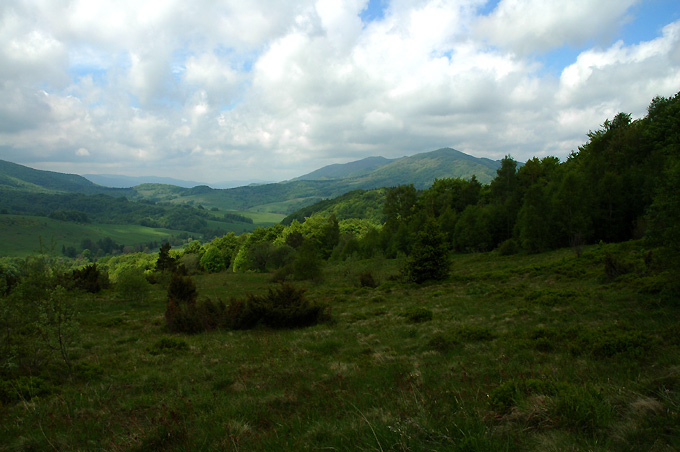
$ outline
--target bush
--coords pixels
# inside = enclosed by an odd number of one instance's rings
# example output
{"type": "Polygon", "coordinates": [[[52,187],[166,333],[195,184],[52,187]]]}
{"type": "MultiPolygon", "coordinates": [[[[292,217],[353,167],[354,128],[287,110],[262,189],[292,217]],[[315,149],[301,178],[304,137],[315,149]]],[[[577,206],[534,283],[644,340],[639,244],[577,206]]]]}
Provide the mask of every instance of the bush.
{"type": "Polygon", "coordinates": [[[49,395],[56,391],[55,387],[51,385],[41,378],[30,376],[23,376],[13,380],[0,380],[0,402],[7,403],[17,402],[23,400],[28,401],[35,397],[49,395]]]}
{"type": "Polygon", "coordinates": [[[316,250],[313,245],[306,243],[298,249],[298,255],[292,266],[294,279],[299,280],[307,280],[320,281],[322,278],[322,267],[323,263],[316,250]]]}
{"type": "Polygon", "coordinates": [[[432,320],[433,316],[432,311],[426,308],[422,307],[412,307],[405,312],[400,315],[405,318],[414,323],[419,323],[432,320]]]}
{"type": "Polygon", "coordinates": [[[372,273],[369,271],[365,271],[367,272],[362,272],[359,276],[359,280],[361,288],[362,287],[366,287],[373,288],[377,287],[377,283],[376,283],[372,273]]]}
{"type": "Polygon", "coordinates": [[[133,301],[144,301],[148,295],[150,290],[150,286],[142,270],[138,268],[128,268],[121,271],[118,275],[118,280],[116,286],[116,291],[121,298],[133,301]]]}
{"type": "Polygon", "coordinates": [[[631,273],[634,269],[633,265],[622,261],[617,258],[609,253],[607,253],[605,257],[604,264],[604,268],[606,277],[610,282],[621,276],[628,273],[631,273]]]}
{"type": "Polygon", "coordinates": [[[182,275],[178,273],[173,273],[170,282],[167,294],[167,301],[165,315],[168,331],[175,332],[196,333],[203,329],[197,313],[196,306],[197,291],[195,285],[190,277],[182,275]]]}
{"type": "Polygon", "coordinates": [[[520,247],[516,240],[512,239],[508,239],[500,244],[498,248],[498,251],[501,256],[505,256],[517,254],[520,249],[520,247]]]}
{"type": "Polygon", "coordinates": [[[74,288],[86,291],[92,293],[97,293],[103,289],[108,288],[109,284],[109,280],[108,273],[99,269],[96,264],[91,264],[81,269],[72,270],[70,277],[74,288]]]}
{"type": "Polygon", "coordinates": [[[271,328],[296,328],[314,325],[328,319],[326,307],[316,303],[309,302],[304,296],[305,290],[283,282],[277,289],[269,289],[267,295],[259,296],[249,295],[247,302],[253,312],[263,324],[271,328]]]}

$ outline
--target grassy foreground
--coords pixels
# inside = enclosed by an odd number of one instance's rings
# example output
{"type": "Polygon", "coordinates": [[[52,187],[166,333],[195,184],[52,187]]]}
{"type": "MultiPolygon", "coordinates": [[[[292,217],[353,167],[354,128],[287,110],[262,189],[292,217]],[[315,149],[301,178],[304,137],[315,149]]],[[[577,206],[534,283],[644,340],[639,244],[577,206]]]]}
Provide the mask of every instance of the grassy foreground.
{"type": "MultiPolygon", "coordinates": [[[[579,258],[570,249],[534,256],[455,255],[450,280],[421,286],[399,284],[388,277],[397,274],[399,262],[388,260],[358,261],[328,264],[322,284],[306,284],[308,297],[331,305],[333,322],[299,330],[219,331],[189,336],[164,332],[165,291],[157,285],[146,302],[119,300],[111,293],[80,296],[81,336],[74,353],[75,371],[71,376],[56,369],[45,377],[54,385],[42,395],[0,407],[0,450],[169,450],[240,451],[305,450],[446,451],[680,450],[680,301],[659,275],[650,271],[638,243],[588,247],[579,258]],[[604,263],[608,252],[629,271],[607,279],[604,263]],[[380,286],[373,288],[360,287],[359,274],[370,270],[380,286]]],[[[201,297],[228,299],[267,291],[270,275],[226,273],[194,276],[201,297]]]]}

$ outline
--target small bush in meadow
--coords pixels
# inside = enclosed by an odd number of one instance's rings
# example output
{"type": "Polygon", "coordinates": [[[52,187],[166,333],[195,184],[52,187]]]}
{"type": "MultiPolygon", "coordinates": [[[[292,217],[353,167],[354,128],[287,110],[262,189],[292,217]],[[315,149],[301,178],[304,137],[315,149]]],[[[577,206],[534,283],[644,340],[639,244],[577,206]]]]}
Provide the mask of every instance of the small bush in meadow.
{"type": "Polygon", "coordinates": [[[305,290],[283,282],[277,289],[269,289],[267,295],[261,296],[249,295],[247,301],[262,323],[271,328],[294,328],[314,325],[328,318],[326,306],[308,301],[304,295],[305,290]]]}
{"type": "Polygon", "coordinates": [[[368,271],[359,274],[359,278],[360,286],[362,287],[366,287],[373,288],[377,287],[377,284],[373,276],[372,272],[368,271]]]}
{"type": "Polygon", "coordinates": [[[432,311],[426,308],[422,307],[412,307],[400,315],[403,317],[414,323],[419,323],[432,320],[433,316],[432,311]]]}
{"type": "Polygon", "coordinates": [[[150,292],[150,285],[145,276],[142,269],[138,268],[128,268],[121,271],[118,275],[117,282],[115,287],[116,291],[120,298],[133,301],[144,301],[150,292]]]}

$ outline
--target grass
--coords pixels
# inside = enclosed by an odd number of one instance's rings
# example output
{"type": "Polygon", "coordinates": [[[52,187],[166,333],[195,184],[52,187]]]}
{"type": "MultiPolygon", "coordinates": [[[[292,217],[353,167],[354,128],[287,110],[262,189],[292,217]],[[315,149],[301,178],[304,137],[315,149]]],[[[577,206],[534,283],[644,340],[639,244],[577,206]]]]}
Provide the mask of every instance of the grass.
{"type": "MultiPolygon", "coordinates": [[[[153,242],[159,242],[172,236],[179,236],[182,231],[159,228],[152,228],[135,225],[124,225],[93,223],[81,224],[59,221],[44,217],[13,215],[0,215],[0,229],[2,236],[0,243],[0,256],[24,257],[38,252],[40,239],[47,248],[54,244],[56,252],[60,252],[62,246],[80,248],[83,239],[88,238],[96,242],[109,236],[115,243],[133,246],[153,242]]],[[[238,212],[254,219],[254,224],[238,223],[227,223],[209,220],[210,228],[225,230],[239,234],[245,231],[251,231],[258,226],[270,226],[281,219],[284,215],[238,212]]],[[[224,215],[224,211],[216,213],[224,215]]],[[[189,236],[195,235],[189,232],[189,236]]]]}
{"type": "MultiPolygon", "coordinates": [[[[0,450],[200,450],[268,451],[272,450],[471,451],[647,450],[668,451],[680,449],[680,340],[680,303],[626,276],[609,282],[604,273],[604,256],[608,251],[634,261],[641,254],[636,243],[588,248],[579,259],[569,249],[540,255],[500,257],[494,254],[454,256],[451,278],[438,284],[404,285],[391,280],[401,265],[392,259],[327,264],[323,283],[305,283],[307,298],[331,305],[333,322],[296,330],[215,331],[196,335],[169,335],[164,329],[164,290],[156,285],[145,302],[120,301],[112,292],[78,297],[81,314],[80,340],[73,351],[74,373],[70,376],[54,371],[35,377],[38,394],[32,396],[27,380],[22,380],[21,396],[0,409],[0,450]],[[359,274],[370,269],[378,287],[360,287],[359,274]]],[[[194,277],[200,296],[226,300],[249,293],[264,294],[271,285],[269,274],[224,273],[194,277]]]]}
{"type": "Polygon", "coordinates": [[[55,252],[60,253],[62,245],[73,246],[79,250],[82,239],[89,238],[95,242],[109,236],[115,243],[133,246],[139,244],[162,240],[180,234],[182,231],[131,225],[102,224],[98,223],[77,224],[55,220],[44,217],[13,215],[0,215],[0,228],[3,238],[0,242],[0,255],[22,257],[36,253],[41,239],[45,246],[49,247],[55,244],[55,252]]]}

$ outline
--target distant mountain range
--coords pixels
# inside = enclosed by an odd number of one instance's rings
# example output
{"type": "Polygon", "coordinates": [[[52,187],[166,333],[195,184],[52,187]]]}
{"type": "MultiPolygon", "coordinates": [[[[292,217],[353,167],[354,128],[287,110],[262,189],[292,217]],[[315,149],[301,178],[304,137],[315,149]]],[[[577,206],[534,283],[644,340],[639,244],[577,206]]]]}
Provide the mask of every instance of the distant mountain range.
{"type": "Polygon", "coordinates": [[[215,183],[207,183],[203,182],[182,180],[168,177],[148,176],[138,176],[136,177],[123,175],[105,174],[85,174],[84,177],[96,184],[107,187],[120,188],[129,188],[148,183],[170,185],[186,188],[192,188],[198,186],[206,185],[216,189],[224,189],[257,184],[272,183],[261,180],[245,180],[215,183]]]}
{"type": "Polygon", "coordinates": [[[450,148],[444,148],[439,150],[396,159],[389,159],[382,157],[371,157],[350,163],[330,165],[289,181],[224,189],[218,189],[197,183],[191,188],[192,182],[161,178],[156,182],[149,178],[116,177],[108,176],[95,177],[90,175],[97,183],[77,175],[36,170],[9,162],[0,161],[0,189],[48,193],[108,194],[117,197],[124,196],[131,200],[145,200],[155,202],[187,203],[207,207],[217,207],[225,210],[254,211],[289,214],[323,199],[333,198],[354,190],[364,190],[412,183],[417,189],[427,189],[437,178],[470,178],[474,176],[482,183],[489,183],[495,176],[501,162],[471,156],[450,148]],[[146,183],[129,186],[143,179],[146,183]]]}

